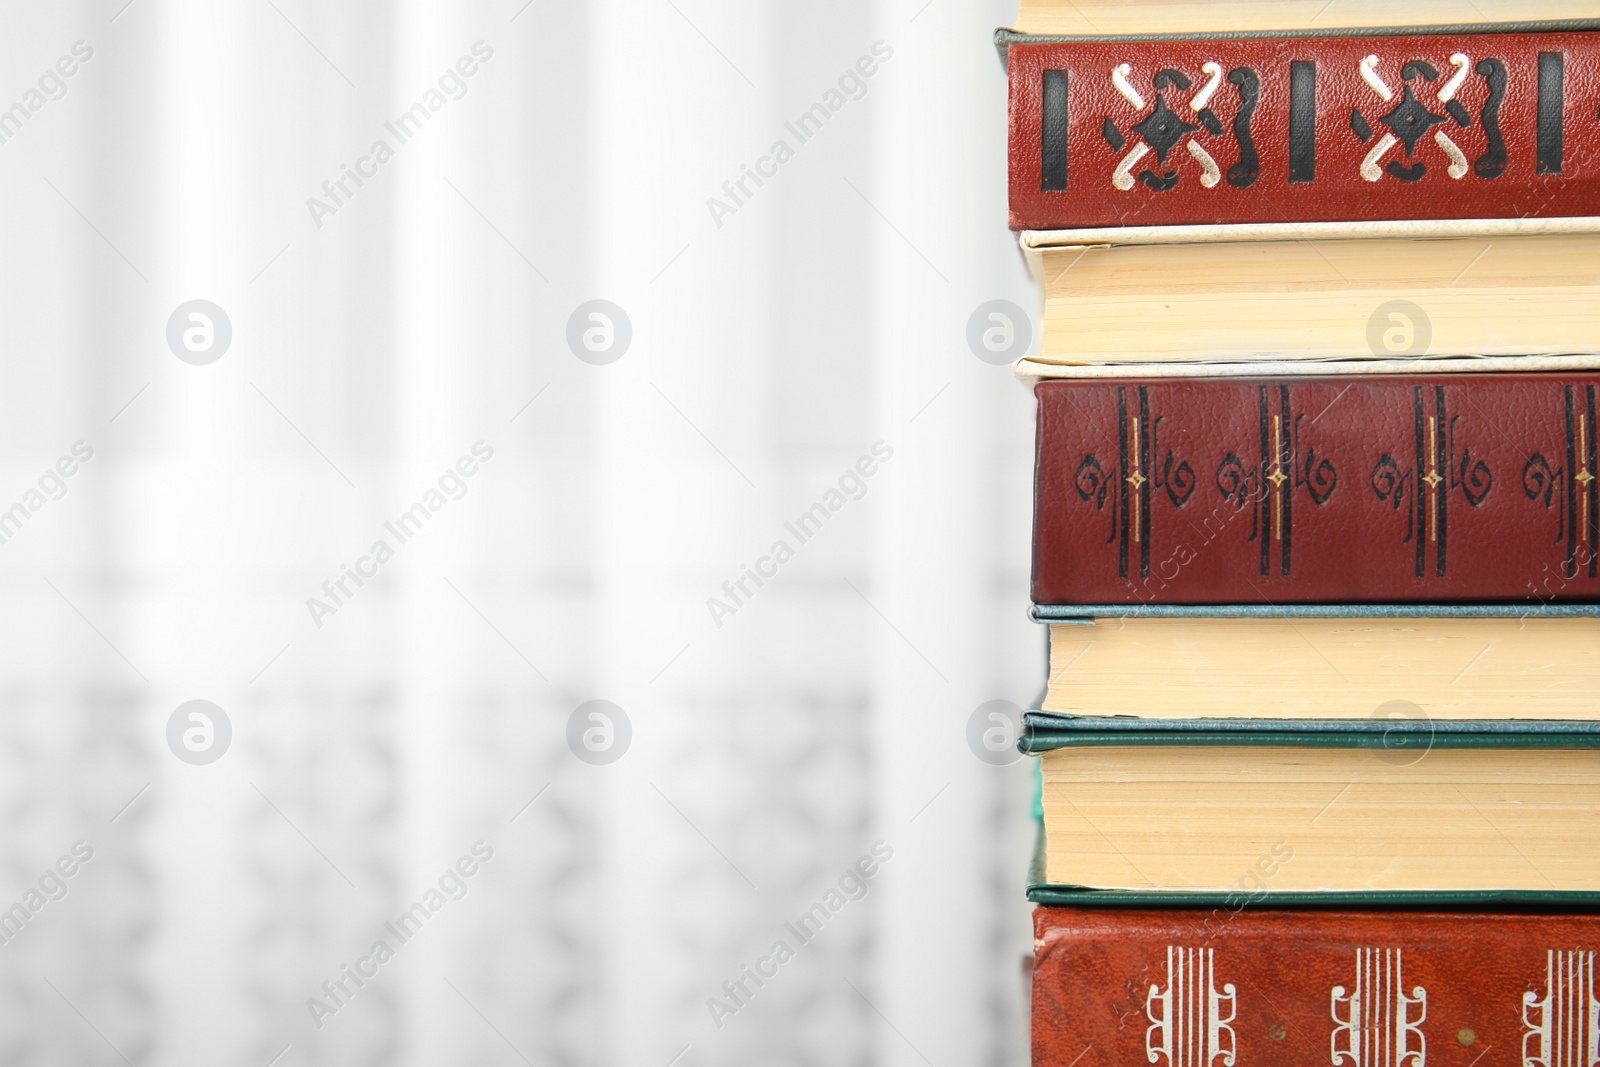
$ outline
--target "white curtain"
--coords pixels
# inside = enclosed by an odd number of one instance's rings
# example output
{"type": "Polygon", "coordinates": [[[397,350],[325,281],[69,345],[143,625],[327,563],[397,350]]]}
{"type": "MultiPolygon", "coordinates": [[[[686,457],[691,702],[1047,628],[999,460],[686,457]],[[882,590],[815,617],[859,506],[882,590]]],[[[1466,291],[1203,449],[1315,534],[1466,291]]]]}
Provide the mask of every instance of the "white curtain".
{"type": "Polygon", "coordinates": [[[3,378],[0,394],[1,804],[0,936],[0,1061],[9,1064],[1024,1064],[1030,766],[985,764],[968,749],[968,716],[987,700],[1029,705],[1044,684],[1043,635],[1026,617],[1033,405],[1025,387],[968,350],[967,319],[986,300],[1036,301],[1005,225],[1005,80],[988,36],[1014,14],[1004,3],[905,2],[721,5],[694,0],[312,3],[307,0],[96,0],[0,12],[3,378]]]}

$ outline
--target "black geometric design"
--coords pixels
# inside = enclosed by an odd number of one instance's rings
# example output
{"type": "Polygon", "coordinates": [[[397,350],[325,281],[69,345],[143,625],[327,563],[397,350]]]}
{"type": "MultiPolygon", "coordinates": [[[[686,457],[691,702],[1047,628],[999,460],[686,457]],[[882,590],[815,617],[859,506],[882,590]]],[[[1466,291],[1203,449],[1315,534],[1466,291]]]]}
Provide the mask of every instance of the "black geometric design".
{"type": "Polygon", "coordinates": [[[1167,154],[1188,134],[1201,128],[1197,125],[1184,121],[1166,105],[1164,94],[1158,94],[1155,110],[1141,122],[1133,127],[1133,131],[1141,136],[1156,152],[1158,163],[1165,165],[1167,154]]]}
{"type": "MultiPolygon", "coordinates": [[[[1370,487],[1378,500],[1386,502],[1398,513],[1404,508],[1407,514],[1406,532],[1401,544],[1414,543],[1414,574],[1418,579],[1426,576],[1429,545],[1433,545],[1435,577],[1447,577],[1449,512],[1452,494],[1459,489],[1468,507],[1480,508],[1492,492],[1495,477],[1484,459],[1474,459],[1470,446],[1463,447],[1457,464],[1459,416],[1448,415],[1445,388],[1435,385],[1430,398],[1427,387],[1415,386],[1413,392],[1414,464],[1406,468],[1390,453],[1383,453],[1370,474],[1370,487]],[[1409,489],[1412,499],[1409,508],[1404,502],[1409,489]]],[[[1524,491],[1531,500],[1546,490],[1546,481],[1531,459],[1523,474],[1524,491]]]]}
{"type": "Polygon", "coordinates": [[[1297,494],[1303,489],[1315,507],[1325,506],[1338,487],[1339,474],[1332,460],[1317,454],[1315,445],[1302,448],[1302,430],[1308,416],[1296,413],[1288,384],[1258,386],[1259,465],[1248,467],[1237,453],[1229,451],[1216,471],[1214,482],[1225,503],[1240,513],[1247,502],[1252,505],[1253,517],[1247,542],[1259,543],[1259,574],[1264,577],[1271,575],[1273,544],[1278,545],[1278,574],[1292,577],[1294,509],[1297,494]]]}
{"type": "Polygon", "coordinates": [[[1418,101],[1409,85],[1406,85],[1401,103],[1380,119],[1405,145],[1408,159],[1413,155],[1416,144],[1433,126],[1446,122],[1446,117],[1433,113],[1418,101]]]}
{"type": "Polygon", "coordinates": [[[1171,191],[1179,183],[1180,175],[1176,170],[1166,172],[1158,175],[1154,170],[1146,168],[1138,175],[1138,180],[1149,188],[1159,192],[1171,191]]]}
{"type": "Polygon", "coordinates": [[[1066,70],[1044,70],[1043,75],[1041,133],[1041,191],[1066,191],[1069,180],[1068,138],[1069,120],[1069,76],[1066,70]]]}
{"type": "Polygon", "coordinates": [[[1092,500],[1097,511],[1103,509],[1111,481],[1101,463],[1093,453],[1087,453],[1078,468],[1074,480],[1075,488],[1080,499],[1085,502],[1092,500]]]}
{"type": "Polygon", "coordinates": [[[1148,386],[1139,386],[1135,407],[1127,387],[1117,388],[1117,457],[1109,470],[1093,452],[1084,455],[1074,474],[1073,485],[1079,500],[1103,512],[1113,489],[1116,494],[1110,509],[1109,532],[1105,544],[1118,544],[1118,576],[1128,579],[1134,543],[1138,544],[1138,577],[1148,579],[1156,516],[1153,506],[1161,491],[1175,508],[1185,508],[1196,488],[1196,476],[1191,463],[1168,446],[1163,457],[1159,437],[1165,416],[1152,417],[1148,386]]]}
{"type": "MultiPolygon", "coordinates": [[[[1371,487],[1377,499],[1389,503],[1398,514],[1404,505],[1409,484],[1414,472],[1409,469],[1402,468],[1390,453],[1385,452],[1380,457],[1372,472],[1370,479],[1371,487]]],[[[1413,516],[1407,507],[1407,529],[1401,544],[1411,543],[1415,533],[1413,516]]]]}
{"type": "Polygon", "coordinates": [[[1373,131],[1370,125],[1358,109],[1353,108],[1350,117],[1350,125],[1352,130],[1364,144],[1370,141],[1373,135],[1373,131]]]}
{"type": "Polygon", "coordinates": [[[1238,88],[1241,100],[1233,121],[1233,132],[1240,149],[1240,159],[1228,169],[1227,178],[1229,185],[1236,188],[1247,188],[1258,179],[1260,171],[1259,157],[1254,143],[1250,126],[1259,97],[1259,80],[1255,71],[1246,67],[1239,67],[1229,72],[1228,81],[1238,88]]]}
{"type": "MultiPolygon", "coordinates": [[[[1155,488],[1164,490],[1174,507],[1181,508],[1186,505],[1192,494],[1196,484],[1192,466],[1176,454],[1173,449],[1168,447],[1159,473],[1152,478],[1155,488]]],[[[1150,449],[1152,457],[1159,455],[1159,430],[1165,417],[1157,417],[1150,424],[1150,449]]]]}
{"type": "Polygon", "coordinates": [[[1538,58],[1537,106],[1536,121],[1536,172],[1540,174],[1562,174],[1564,166],[1564,55],[1559,52],[1540,52],[1538,58]]]}
{"type": "Polygon", "coordinates": [[[1316,181],[1317,132],[1317,64],[1310,60],[1295,60],[1290,63],[1289,107],[1289,180],[1291,184],[1310,184],[1316,181]]]}
{"type": "Polygon", "coordinates": [[[1427,165],[1420,161],[1408,167],[1397,161],[1390,161],[1384,169],[1392,176],[1409,183],[1420,181],[1427,172],[1427,165]]]}
{"type": "Polygon", "coordinates": [[[1450,420],[1449,438],[1450,472],[1450,489],[1461,489],[1468,504],[1474,508],[1480,507],[1491,493],[1493,486],[1493,474],[1487,463],[1481,459],[1474,460],[1469,446],[1464,449],[1459,467],[1455,463],[1456,425],[1462,416],[1453,416],[1450,420]]]}
{"type": "Polygon", "coordinates": [[[1505,170],[1508,160],[1507,146],[1500,129],[1498,118],[1500,106],[1506,92],[1507,76],[1503,61],[1491,57],[1480,61],[1474,68],[1477,74],[1484,79],[1488,86],[1488,95],[1481,112],[1481,119],[1487,142],[1487,151],[1475,161],[1474,170],[1480,178],[1491,179],[1499,177],[1505,170]]]}
{"type": "Polygon", "coordinates": [[[1416,59],[1405,64],[1402,68],[1401,74],[1402,80],[1408,82],[1420,73],[1429,81],[1435,81],[1439,76],[1438,71],[1430,64],[1426,60],[1416,59]]]}
{"type": "MultiPolygon", "coordinates": [[[[1314,445],[1307,450],[1303,469],[1295,469],[1295,489],[1305,488],[1314,505],[1324,507],[1338,486],[1338,473],[1333,463],[1325,457],[1318,459],[1314,445]]],[[[1299,450],[1301,423],[1307,416],[1299,415],[1295,417],[1294,446],[1297,455],[1299,450]]]]}

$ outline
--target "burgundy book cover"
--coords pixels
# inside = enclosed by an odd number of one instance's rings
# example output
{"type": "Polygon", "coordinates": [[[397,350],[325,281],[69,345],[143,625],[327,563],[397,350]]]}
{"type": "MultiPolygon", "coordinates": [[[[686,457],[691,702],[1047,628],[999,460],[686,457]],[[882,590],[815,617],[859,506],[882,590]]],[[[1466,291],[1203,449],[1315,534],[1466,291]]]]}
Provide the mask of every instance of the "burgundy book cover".
{"type": "Polygon", "coordinates": [[[1035,964],[1033,974],[1033,1064],[1037,1067],[1435,1067],[1520,1064],[1524,1067],[1590,1067],[1600,1055],[1600,1004],[1595,984],[1595,955],[1600,946],[1600,916],[1429,913],[1038,908],[1035,912],[1035,964]]]}
{"type": "Polygon", "coordinates": [[[1014,230],[1226,223],[1600,216],[1600,33],[1570,31],[1549,33],[1445,33],[1405,36],[1303,36],[1154,40],[1021,40],[1009,45],[1011,222],[1014,230]]]}
{"type": "Polygon", "coordinates": [[[1050,380],[1037,384],[1038,418],[1033,597],[1038,604],[1237,604],[1579,600],[1600,598],[1600,493],[1595,424],[1600,373],[1450,374],[1423,376],[1381,374],[1333,377],[1050,380]]]}

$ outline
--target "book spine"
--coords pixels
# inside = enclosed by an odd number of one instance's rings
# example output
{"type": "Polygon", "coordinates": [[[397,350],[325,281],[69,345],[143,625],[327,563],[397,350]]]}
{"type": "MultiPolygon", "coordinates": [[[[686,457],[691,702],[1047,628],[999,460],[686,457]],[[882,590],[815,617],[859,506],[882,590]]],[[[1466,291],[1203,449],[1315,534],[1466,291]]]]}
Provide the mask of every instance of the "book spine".
{"type": "Polygon", "coordinates": [[[1569,31],[1560,33],[1440,33],[1424,35],[1018,42],[1010,45],[1010,189],[1012,228],[1030,230],[1233,223],[1600,216],[1600,121],[1600,33],[1569,31]]]}
{"type": "Polygon", "coordinates": [[[1600,948],[1600,917],[1591,915],[1469,914],[1255,910],[1243,893],[1238,903],[1205,910],[1039,908],[1035,912],[1035,963],[1033,973],[1033,1063],[1042,1067],[1122,1067],[1134,1063],[1173,1067],[1330,1063],[1347,1067],[1424,1067],[1428,1063],[1467,1063],[1496,1049],[1502,1061],[1541,1065],[1592,1064],[1600,1047],[1600,991],[1596,987],[1596,950],[1600,948]]]}
{"type": "Polygon", "coordinates": [[[1033,596],[1040,605],[1543,602],[1600,598],[1600,469],[1596,437],[1600,374],[1425,375],[1379,375],[1355,378],[1058,380],[1039,383],[1033,596]]]}

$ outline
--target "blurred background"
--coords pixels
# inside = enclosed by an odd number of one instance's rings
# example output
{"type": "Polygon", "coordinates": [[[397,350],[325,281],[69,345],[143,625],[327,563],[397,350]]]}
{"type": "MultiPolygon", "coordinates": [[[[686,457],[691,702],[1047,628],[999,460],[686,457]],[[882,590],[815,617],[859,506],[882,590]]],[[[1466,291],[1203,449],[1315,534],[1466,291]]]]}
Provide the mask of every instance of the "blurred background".
{"type": "Polygon", "coordinates": [[[1005,224],[1005,79],[989,37],[1013,6],[957,0],[724,4],[693,0],[314,3],[309,0],[86,0],[0,10],[0,316],[0,638],[0,1064],[631,1064],[1020,1064],[1027,1061],[1029,762],[983,759],[968,738],[975,709],[994,700],[1029,707],[1044,684],[1044,633],[1026,619],[1032,398],[1004,365],[974,354],[968,321],[991,300],[1034,308],[1033,290],[1005,224]]]}

